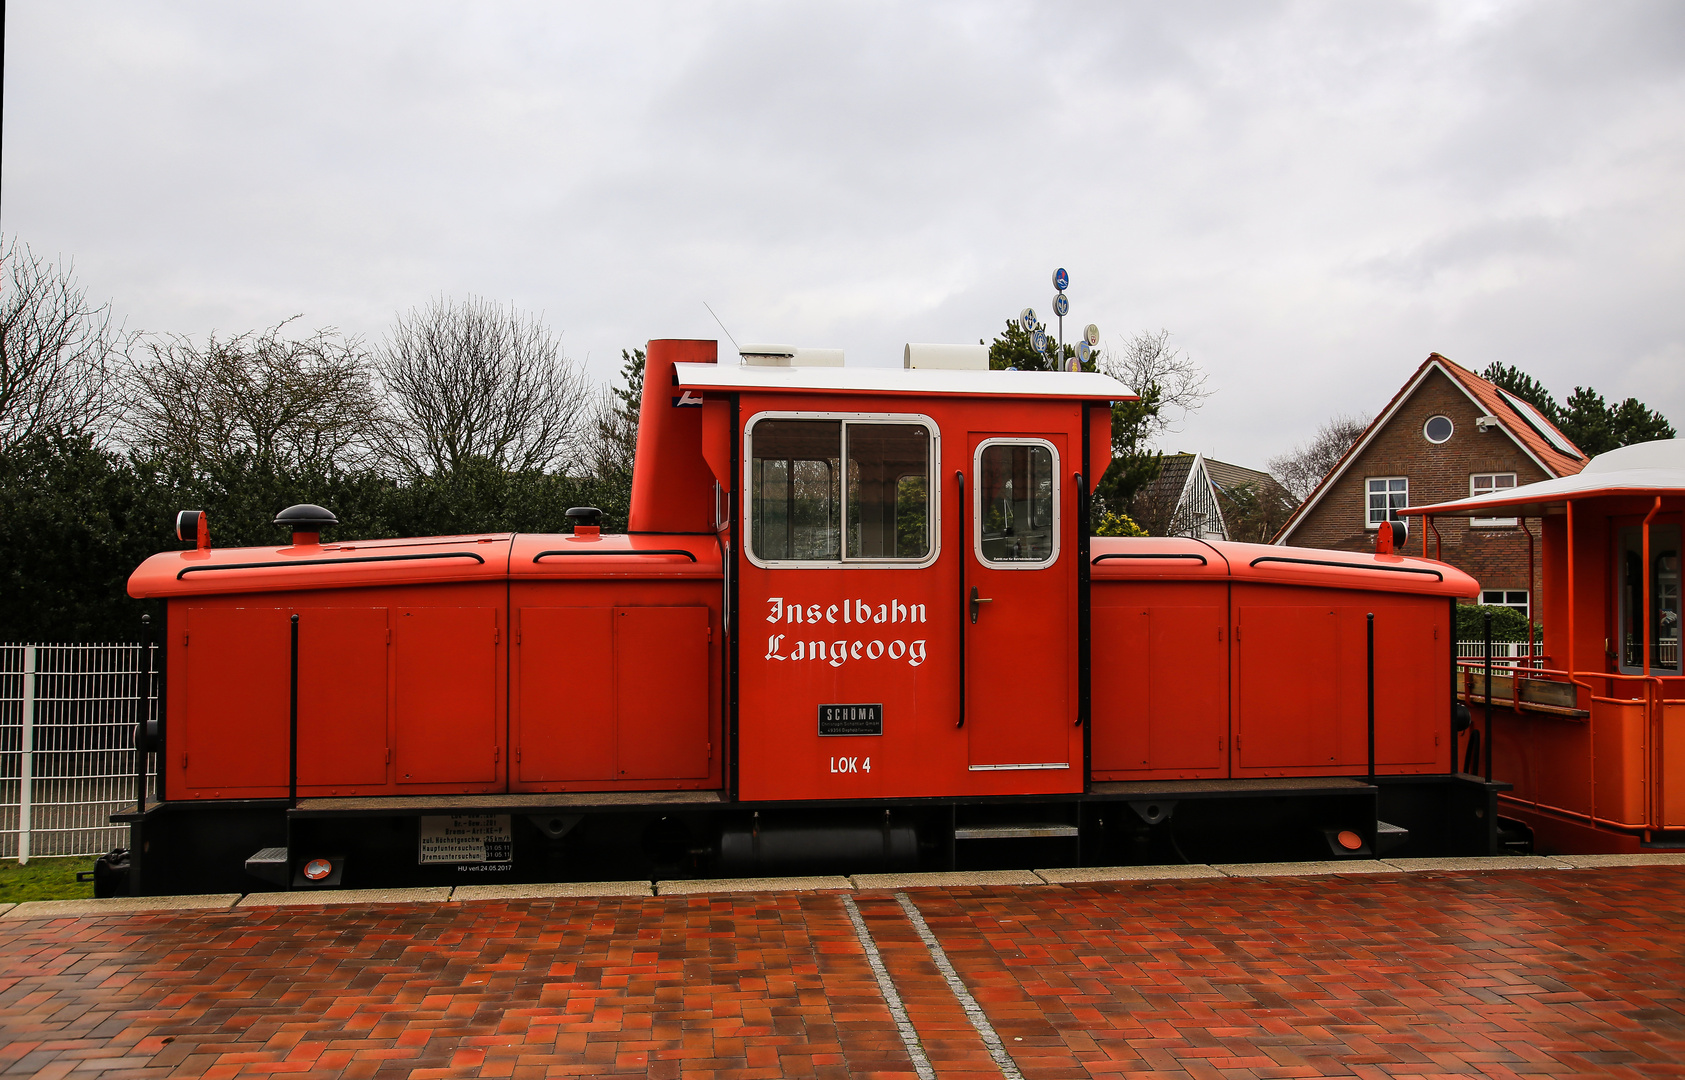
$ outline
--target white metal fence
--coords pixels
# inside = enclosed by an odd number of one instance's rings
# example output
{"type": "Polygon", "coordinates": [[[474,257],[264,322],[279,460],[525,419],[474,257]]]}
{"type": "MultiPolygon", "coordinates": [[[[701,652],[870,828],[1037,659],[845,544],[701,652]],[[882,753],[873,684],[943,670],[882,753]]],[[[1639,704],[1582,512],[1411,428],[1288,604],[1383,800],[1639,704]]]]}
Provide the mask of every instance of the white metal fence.
{"type": "MultiPolygon", "coordinates": [[[[1512,664],[1527,660],[1528,648],[1527,642],[1492,642],[1492,654],[1494,664],[1512,664]]],[[[1457,641],[1457,658],[1464,660],[1484,660],[1484,641],[1457,641]]],[[[1543,667],[1542,658],[1544,654],[1542,639],[1534,642],[1532,667],[1543,667]]]]}
{"type": "MultiPolygon", "coordinates": [[[[138,715],[155,715],[157,681],[145,673],[156,670],[156,645],[145,659],[139,644],[0,644],[0,858],[25,863],[31,856],[96,855],[127,843],[127,827],[110,825],[108,815],[136,805],[135,739],[138,715]]],[[[148,797],[152,799],[153,762],[148,754],[148,797]]]]}

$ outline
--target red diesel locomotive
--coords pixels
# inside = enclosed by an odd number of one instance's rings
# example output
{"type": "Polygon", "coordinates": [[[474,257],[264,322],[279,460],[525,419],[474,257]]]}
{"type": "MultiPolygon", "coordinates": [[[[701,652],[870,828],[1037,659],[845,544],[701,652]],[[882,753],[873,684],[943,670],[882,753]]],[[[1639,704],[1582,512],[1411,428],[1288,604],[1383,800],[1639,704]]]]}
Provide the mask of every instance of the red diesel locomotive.
{"type": "Polygon", "coordinates": [[[213,549],[201,518],[183,515],[188,549],[152,556],[131,577],[130,594],[167,600],[167,708],[154,740],[158,798],[131,814],[134,892],[633,876],[1302,857],[1371,857],[1378,851],[1481,854],[1495,849],[1495,786],[1457,772],[1452,605],[1478,585],[1453,567],[1425,559],[1166,538],[1090,538],[1087,502],[1110,457],[1110,404],[1132,394],[1104,374],[989,371],[982,347],[908,345],[902,369],[841,367],[834,355],[763,346],[721,366],[714,341],[650,341],[628,533],[603,535],[590,508],[574,508],[571,535],[484,535],[372,541],[323,540],[332,515],[308,505],[283,512],[292,542],[277,548],[213,549]]]}

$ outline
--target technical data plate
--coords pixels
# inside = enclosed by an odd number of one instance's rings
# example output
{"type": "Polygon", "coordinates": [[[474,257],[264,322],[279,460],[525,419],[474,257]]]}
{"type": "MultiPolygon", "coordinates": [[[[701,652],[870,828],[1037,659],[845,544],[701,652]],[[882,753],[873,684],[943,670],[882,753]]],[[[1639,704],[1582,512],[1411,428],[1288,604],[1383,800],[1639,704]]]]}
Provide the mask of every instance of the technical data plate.
{"type": "Polygon", "coordinates": [[[418,863],[423,864],[506,864],[512,861],[512,839],[511,814],[452,814],[448,815],[424,815],[420,817],[418,863]]]}
{"type": "Polygon", "coordinates": [[[881,736],[883,732],[883,704],[825,704],[818,706],[818,732],[820,736],[881,736]]]}

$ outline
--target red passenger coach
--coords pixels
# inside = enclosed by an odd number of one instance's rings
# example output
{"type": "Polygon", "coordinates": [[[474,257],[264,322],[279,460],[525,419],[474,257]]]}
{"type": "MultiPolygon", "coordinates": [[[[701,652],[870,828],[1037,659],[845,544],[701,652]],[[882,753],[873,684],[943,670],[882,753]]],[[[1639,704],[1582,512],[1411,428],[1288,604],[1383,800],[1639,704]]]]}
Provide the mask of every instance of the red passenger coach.
{"type": "MultiPolygon", "coordinates": [[[[989,371],[983,347],[908,345],[902,369],[843,367],[837,354],[769,346],[745,348],[742,363],[716,364],[714,342],[650,342],[628,533],[602,535],[592,508],[572,509],[573,533],[322,542],[331,514],[310,505],[283,512],[293,543],[266,549],[194,549],[153,556],[131,578],[132,595],[168,599],[168,709],[154,740],[162,798],[131,814],[135,892],[478,880],[560,880],[617,875],[689,876],[823,867],[842,870],[1299,857],[1368,858],[1387,846],[1423,854],[1491,851],[1496,786],[1456,773],[1451,606],[1478,586],[1451,566],[1429,560],[1170,539],[1090,539],[1088,500],[1110,457],[1110,405],[1132,393],[1103,374],[989,371]]],[[[203,518],[186,515],[185,540],[204,536],[203,518]]]]}

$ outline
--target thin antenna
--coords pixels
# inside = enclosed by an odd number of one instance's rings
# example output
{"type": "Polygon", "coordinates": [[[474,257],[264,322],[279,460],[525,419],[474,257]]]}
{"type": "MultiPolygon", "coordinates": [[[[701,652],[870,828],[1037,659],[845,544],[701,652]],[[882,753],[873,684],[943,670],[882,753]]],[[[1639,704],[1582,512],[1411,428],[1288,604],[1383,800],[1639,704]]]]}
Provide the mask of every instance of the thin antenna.
{"type": "Polygon", "coordinates": [[[733,345],[741,353],[741,348],[732,336],[719,317],[713,310],[704,299],[704,305],[714,318],[733,345]]]}

